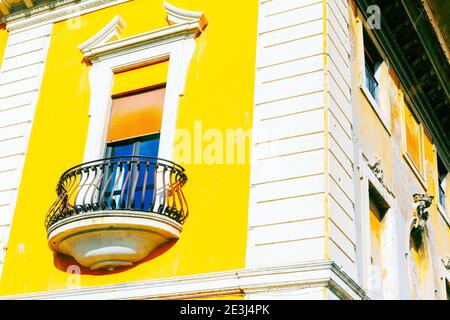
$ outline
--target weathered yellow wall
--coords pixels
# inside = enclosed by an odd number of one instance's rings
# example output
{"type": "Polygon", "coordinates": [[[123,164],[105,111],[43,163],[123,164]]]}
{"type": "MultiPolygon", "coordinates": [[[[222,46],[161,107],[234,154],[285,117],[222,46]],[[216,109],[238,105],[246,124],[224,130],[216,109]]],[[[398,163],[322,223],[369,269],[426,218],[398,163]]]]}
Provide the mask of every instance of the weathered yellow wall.
{"type": "MultiPolygon", "coordinates": [[[[432,228],[426,232],[431,241],[435,241],[430,246],[429,256],[425,258],[418,255],[414,257],[419,265],[415,269],[428,275],[418,274],[416,279],[422,279],[426,277],[428,281],[422,291],[428,294],[434,290],[433,277],[432,272],[436,272],[440,265],[439,257],[445,257],[449,255],[450,227],[437,209],[437,163],[436,152],[431,138],[428,134],[424,134],[423,145],[423,179],[420,179],[406,160],[404,156],[405,151],[404,138],[403,103],[400,92],[407,95],[407,91],[402,87],[392,65],[386,75],[387,79],[380,84],[380,91],[386,92],[388,96],[387,101],[389,105],[391,125],[386,129],[360,88],[362,76],[360,62],[355,56],[352,72],[360,81],[353,81],[353,101],[354,123],[359,146],[370,162],[377,156],[381,161],[385,184],[393,191],[405,228],[408,220],[413,216],[413,194],[420,192],[435,196],[433,204],[429,210],[430,214],[429,221],[432,228]],[[431,260],[434,265],[429,265],[431,260]],[[432,249],[435,245],[437,250],[432,249]]],[[[356,7],[353,2],[350,28],[351,36],[354,41],[354,53],[361,54],[363,49],[356,20],[357,16],[356,7]]],[[[409,239],[398,237],[397,241],[403,246],[409,239]]],[[[399,270],[399,272],[408,272],[412,270],[399,270]]]]}
{"type": "Polygon", "coordinates": [[[4,52],[6,47],[8,37],[8,33],[4,25],[0,25],[0,69],[2,64],[4,52]]]}
{"type": "MultiPolygon", "coordinates": [[[[82,62],[83,58],[77,47],[104,27],[115,15],[120,14],[127,24],[122,37],[129,36],[166,26],[165,15],[161,1],[135,0],[130,2],[82,16],[81,18],[55,24],[40,96],[34,121],[0,287],[1,295],[61,289],[66,289],[71,275],[66,272],[67,266],[75,262],[69,258],[54,257],[47,245],[44,217],[56,196],[55,187],[61,173],[70,167],[82,162],[88,125],[89,86],[88,79],[89,67],[82,62]]],[[[106,273],[82,270],[81,286],[89,286],[228,270],[244,267],[247,228],[249,165],[205,165],[180,163],[186,167],[189,181],[185,188],[190,210],[190,217],[186,223],[180,240],[167,251],[133,268],[106,273]]],[[[193,131],[193,121],[202,120],[204,130],[215,127],[224,133],[226,128],[240,128],[247,129],[251,126],[256,44],[257,10],[257,0],[219,2],[204,0],[173,0],[172,4],[180,7],[204,12],[211,23],[197,41],[197,49],[190,66],[185,95],[181,100],[178,117],[178,127],[193,131]]]]}

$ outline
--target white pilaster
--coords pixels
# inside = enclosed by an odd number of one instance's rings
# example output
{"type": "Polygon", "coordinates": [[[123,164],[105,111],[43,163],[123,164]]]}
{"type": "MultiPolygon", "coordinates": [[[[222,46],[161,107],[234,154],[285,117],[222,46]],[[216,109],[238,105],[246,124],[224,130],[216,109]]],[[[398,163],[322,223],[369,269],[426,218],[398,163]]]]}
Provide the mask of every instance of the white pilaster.
{"type": "Polygon", "coordinates": [[[0,71],[0,276],[17,198],[24,162],[26,156],[35,110],[39,95],[52,29],[52,24],[48,24],[35,28],[25,30],[13,31],[9,33],[5,52],[0,71]]]}
{"type": "MultiPolygon", "coordinates": [[[[350,81],[350,47],[347,2],[342,0],[317,1],[311,0],[260,0],[258,34],[250,192],[249,225],[246,264],[248,268],[281,265],[326,259],[332,260],[350,279],[357,280],[356,263],[354,208],[352,124],[350,81]]],[[[333,297],[326,290],[318,294],[327,299],[333,297]]],[[[280,294],[302,298],[301,292],[280,294]]],[[[305,292],[305,297],[317,295],[305,292]]]]}

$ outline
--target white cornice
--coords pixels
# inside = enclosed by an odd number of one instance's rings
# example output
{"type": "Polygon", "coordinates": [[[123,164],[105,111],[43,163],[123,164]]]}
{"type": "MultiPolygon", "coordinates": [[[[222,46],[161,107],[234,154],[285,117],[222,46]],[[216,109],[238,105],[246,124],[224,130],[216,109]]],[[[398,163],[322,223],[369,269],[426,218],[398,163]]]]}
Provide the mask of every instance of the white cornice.
{"type": "Polygon", "coordinates": [[[100,46],[106,43],[115,37],[115,38],[119,39],[122,32],[125,26],[125,23],[121,17],[118,15],[113,18],[111,22],[110,22],[100,31],[91,38],[83,43],[78,48],[82,51],[88,51],[92,48],[96,46],[100,46]]]}
{"type": "Polygon", "coordinates": [[[17,31],[30,28],[34,28],[41,25],[60,21],[83,15],[84,14],[119,4],[130,1],[132,0],[87,0],[83,1],[75,0],[61,0],[53,2],[41,4],[26,10],[11,14],[0,18],[0,24],[6,23],[6,28],[10,31],[17,31]]]}
{"type": "Polygon", "coordinates": [[[4,296],[0,299],[36,299],[41,300],[52,299],[186,299],[217,296],[221,295],[244,294],[264,292],[271,290],[280,290],[297,289],[313,287],[328,287],[338,296],[343,299],[368,299],[363,290],[331,261],[315,261],[301,264],[253,269],[243,269],[230,271],[143,281],[122,283],[111,285],[25,294],[12,296],[4,296]]]}
{"type": "Polygon", "coordinates": [[[190,11],[176,7],[165,1],[163,1],[164,7],[168,15],[167,20],[169,24],[180,24],[188,22],[198,22],[202,30],[207,26],[208,22],[206,17],[203,12],[190,11]]]}

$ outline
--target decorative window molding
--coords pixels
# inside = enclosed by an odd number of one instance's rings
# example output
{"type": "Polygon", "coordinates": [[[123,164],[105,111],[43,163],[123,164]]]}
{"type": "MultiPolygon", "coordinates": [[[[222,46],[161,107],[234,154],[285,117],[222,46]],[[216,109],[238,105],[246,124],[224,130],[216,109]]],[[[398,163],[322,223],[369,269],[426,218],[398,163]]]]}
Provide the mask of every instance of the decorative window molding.
{"type": "Polygon", "coordinates": [[[398,90],[398,106],[400,107],[401,129],[401,135],[402,139],[401,148],[403,158],[408,166],[416,177],[424,192],[427,191],[427,182],[423,173],[425,170],[423,167],[425,163],[424,158],[424,128],[422,122],[418,118],[418,123],[420,128],[419,137],[419,150],[420,164],[421,168],[418,168],[412,159],[408,152],[406,133],[405,108],[406,106],[414,117],[414,111],[409,108],[413,105],[410,103],[406,104],[404,94],[402,90],[398,90]]]}
{"type": "Polygon", "coordinates": [[[34,28],[41,25],[52,23],[80,16],[84,14],[112,6],[127,2],[132,0],[87,0],[83,1],[75,0],[60,0],[58,1],[49,2],[34,6],[34,7],[4,16],[0,18],[0,24],[6,24],[6,28],[10,31],[20,30],[30,28],[34,28]]]}
{"type": "Polygon", "coordinates": [[[359,11],[357,20],[358,36],[362,49],[358,55],[357,59],[359,60],[361,78],[359,88],[372,108],[383,126],[389,135],[391,135],[391,126],[390,113],[391,111],[390,104],[387,100],[386,95],[381,88],[378,88],[378,102],[368,88],[365,67],[366,63],[364,49],[364,33],[366,31],[376,49],[383,60],[381,64],[378,66],[377,79],[378,81],[383,75],[388,74],[388,64],[378,44],[374,41],[374,37],[365,25],[365,20],[359,11]],[[387,106],[384,109],[383,106],[387,106]]]}
{"type": "Polygon", "coordinates": [[[169,65],[166,88],[166,92],[161,130],[161,137],[158,157],[170,160],[173,156],[173,148],[175,136],[179,99],[183,96],[188,69],[196,47],[195,38],[199,36],[206,26],[207,20],[203,13],[179,9],[164,2],[169,17],[177,14],[179,20],[172,20],[172,24],[166,27],[129,37],[111,41],[109,39],[120,36],[124,23],[119,16],[115,17],[111,22],[95,35],[79,46],[87,62],[92,64],[89,76],[91,98],[89,110],[90,121],[84,159],[85,162],[103,157],[106,144],[106,135],[112,100],[111,96],[112,92],[114,73],[125,71],[163,61],[169,61],[169,65]]]}
{"type": "Polygon", "coordinates": [[[115,38],[119,40],[125,26],[125,23],[121,17],[118,15],[99,32],[91,38],[82,44],[78,47],[82,52],[90,48],[97,46],[102,45],[115,38]]]}
{"type": "Polygon", "coordinates": [[[171,25],[176,24],[180,24],[184,23],[195,22],[193,23],[199,22],[201,28],[203,29],[208,24],[208,20],[207,20],[205,15],[201,12],[190,11],[178,8],[172,5],[165,1],[163,3],[168,15],[167,20],[171,25]]]}
{"type": "Polygon", "coordinates": [[[389,188],[384,180],[384,172],[382,168],[381,160],[379,158],[375,158],[375,160],[371,163],[367,163],[367,167],[369,168],[371,172],[367,172],[366,174],[371,182],[380,194],[382,194],[388,203],[392,203],[393,202],[392,198],[393,194],[390,188],[389,188]],[[376,179],[372,178],[375,177],[376,179]]]}
{"type": "Polygon", "coordinates": [[[383,263],[392,267],[389,270],[385,275],[383,281],[383,298],[394,299],[398,298],[398,294],[400,286],[397,271],[399,266],[397,245],[394,240],[397,232],[396,228],[398,216],[399,216],[395,196],[385,183],[381,161],[377,157],[371,163],[361,151],[358,160],[361,165],[359,170],[360,180],[360,226],[357,232],[360,233],[360,241],[359,245],[361,284],[368,293],[369,297],[376,298],[378,293],[373,292],[370,284],[371,274],[371,249],[370,204],[370,200],[376,200],[379,208],[383,210],[383,220],[382,243],[383,263]]]}

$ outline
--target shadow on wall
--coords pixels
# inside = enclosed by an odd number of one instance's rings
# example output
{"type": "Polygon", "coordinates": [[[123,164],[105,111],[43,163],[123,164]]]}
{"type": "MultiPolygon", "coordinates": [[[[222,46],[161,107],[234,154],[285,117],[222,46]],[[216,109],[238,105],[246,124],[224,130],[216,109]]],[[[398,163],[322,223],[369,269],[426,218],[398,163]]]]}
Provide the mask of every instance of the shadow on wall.
{"type": "Polygon", "coordinates": [[[428,228],[425,228],[422,232],[418,232],[413,229],[410,233],[408,260],[408,271],[410,279],[410,284],[411,294],[413,299],[436,299],[434,288],[435,286],[434,281],[435,275],[428,236],[428,228]]]}

